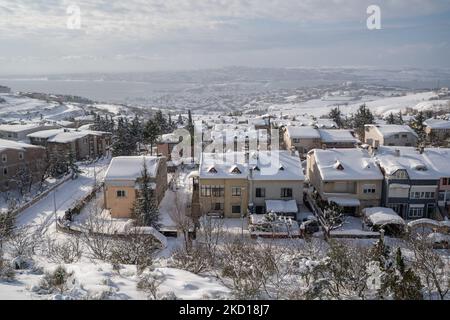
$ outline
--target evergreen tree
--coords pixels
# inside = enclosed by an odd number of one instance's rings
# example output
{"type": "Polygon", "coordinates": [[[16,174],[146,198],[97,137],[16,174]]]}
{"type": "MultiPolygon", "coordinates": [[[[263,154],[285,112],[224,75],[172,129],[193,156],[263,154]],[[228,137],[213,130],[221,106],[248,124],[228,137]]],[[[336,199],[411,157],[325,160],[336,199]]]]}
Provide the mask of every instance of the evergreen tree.
{"type": "Polygon", "coordinates": [[[328,116],[329,116],[330,120],[331,119],[336,123],[339,128],[342,128],[343,126],[343,121],[341,112],[339,108],[340,107],[336,107],[331,110],[328,116]]]}
{"type": "Polygon", "coordinates": [[[161,110],[158,110],[155,115],[153,120],[159,128],[160,135],[161,134],[170,133],[170,131],[168,123],[161,110]]]}
{"type": "Polygon", "coordinates": [[[181,114],[179,114],[178,117],[177,123],[178,125],[182,125],[183,124],[183,120],[181,114]]]}
{"type": "Polygon", "coordinates": [[[393,293],[394,299],[399,300],[423,300],[422,287],[423,289],[420,279],[414,272],[411,268],[407,268],[404,261],[400,248],[398,248],[396,252],[396,272],[391,275],[390,280],[389,286],[393,293]]]}
{"type": "Polygon", "coordinates": [[[139,151],[139,145],[143,138],[143,130],[141,122],[139,120],[138,116],[136,115],[133,120],[131,124],[130,133],[130,137],[132,138],[133,144],[136,148],[136,144],[139,151]]]}
{"type": "Polygon", "coordinates": [[[414,119],[411,120],[410,125],[412,129],[416,132],[419,137],[419,144],[423,144],[425,140],[426,135],[425,130],[425,123],[424,125],[425,120],[426,120],[423,112],[419,111],[414,118],[414,119]]]}
{"type": "Polygon", "coordinates": [[[82,173],[82,170],[80,170],[76,162],[76,160],[74,155],[71,151],[68,156],[67,165],[68,170],[67,171],[71,173],[72,177],[73,178],[74,178],[78,176],[78,174],[82,173]]]}
{"type": "Polygon", "coordinates": [[[396,124],[396,122],[397,122],[393,113],[391,112],[386,120],[386,123],[389,124],[396,124]]]}
{"type": "Polygon", "coordinates": [[[191,110],[188,110],[188,122],[187,129],[191,134],[191,136],[193,136],[194,130],[193,120],[192,119],[191,110]]]}
{"type": "Polygon", "coordinates": [[[144,141],[148,144],[150,144],[150,150],[152,156],[153,154],[153,147],[157,140],[160,134],[161,134],[160,129],[156,122],[152,119],[150,119],[146,124],[144,130],[143,137],[144,135],[144,141]]]}
{"type": "Polygon", "coordinates": [[[353,125],[358,136],[360,140],[364,140],[365,127],[363,127],[367,124],[373,124],[375,119],[372,113],[369,108],[367,108],[365,104],[364,104],[359,107],[359,108],[356,114],[354,115],[353,120],[353,125]]]}
{"type": "Polygon", "coordinates": [[[401,125],[405,124],[404,123],[403,116],[402,118],[402,113],[403,112],[399,111],[397,119],[397,123],[401,125]]]}
{"type": "Polygon", "coordinates": [[[113,156],[130,156],[136,153],[136,149],[134,141],[131,136],[131,132],[129,123],[127,119],[119,118],[117,128],[116,134],[114,138],[113,149],[113,153],[112,151],[113,156]]]}
{"type": "Polygon", "coordinates": [[[136,220],[136,224],[140,226],[151,226],[155,228],[159,228],[159,211],[154,196],[153,191],[150,186],[151,180],[148,171],[147,165],[144,156],[143,166],[139,183],[140,189],[139,187],[138,195],[133,205],[132,213],[136,220]]]}

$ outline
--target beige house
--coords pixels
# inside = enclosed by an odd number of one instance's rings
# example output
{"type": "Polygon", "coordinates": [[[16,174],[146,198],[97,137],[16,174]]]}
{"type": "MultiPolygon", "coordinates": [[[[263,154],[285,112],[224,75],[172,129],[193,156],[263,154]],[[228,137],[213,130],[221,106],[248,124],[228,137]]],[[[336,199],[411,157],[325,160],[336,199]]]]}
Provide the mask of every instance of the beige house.
{"type": "Polygon", "coordinates": [[[319,131],[315,128],[311,126],[288,126],[284,128],[283,138],[286,149],[290,150],[294,149],[298,151],[300,155],[305,154],[310,150],[321,147],[321,137],[319,131]]]}
{"type": "Polygon", "coordinates": [[[16,175],[19,169],[23,169],[28,171],[32,178],[31,183],[39,182],[41,180],[46,168],[47,161],[45,148],[8,140],[0,139],[0,189],[2,192],[7,191],[16,187],[16,175]]]}
{"type": "Polygon", "coordinates": [[[344,208],[345,213],[355,215],[359,215],[363,208],[379,206],[381,201],[383,176],[378,166],[365,150],[357,148],[347,149],[313,150],[308,153],[307,162],[307,178],[323,200],[330,202],[334,202],[344,208]]]}
{"type": "Polygon", "coordinates": [[[249,201],[254,213],[259,214],[267,213],[270,208],[268,210],[268,201],[276,204],[281,208],[286,207],[282,204],[292,200],[295,201],[296,212],[276,212],[279,213],[290,213],[295,214],[299,211],[298,207],[303,204],[303,187],[305,179],[298,152],[282,151],[278,150],[276,151],[262,151],[257,153],[253,153],[249,158],[249,201]]]}
{"type": "Polygon", "coordinates": [[[218,214],[228,218],[238,218],[247,214],[248,200],[248,166],[245,162],[245,154],[240,152],[222,154],[218,153],[203,153],[200,163],[199,178],[199,201],[201,214],[218,214]]]}
{"type": "Polygon", "coordinates": [[[146,162],[148,173],[151,179],[151,186],[154,191],[155,202],[159,205],[164,196],[167,189],[167,175],[166,158],[162,157],[138,156],[132,156],[128,157],[117,157],[113,158],[109,166],[105,175],[104,190],[104,206],[110,213],[113,218],[132,218],[132,208],[138,194],[140,185],[139,180],[142,174],[144,160],[146,162]]]}
{"type": "Polygon", "coordinates": [[[428,138],[435,138],[443,140],[449,138],[450,138],[450,120],[436,119],[431,119],[425,120],[424,124],[426,125],[425,130],[426,133],[428,138]]]}
{"type": "Polygon", "coordinates": [[[369,124],[365,126],[365,143],[375,148],[379,146],[417,146],[418,140],[418,136],[415,131],[406,125],[387,125],[369,124]]]}

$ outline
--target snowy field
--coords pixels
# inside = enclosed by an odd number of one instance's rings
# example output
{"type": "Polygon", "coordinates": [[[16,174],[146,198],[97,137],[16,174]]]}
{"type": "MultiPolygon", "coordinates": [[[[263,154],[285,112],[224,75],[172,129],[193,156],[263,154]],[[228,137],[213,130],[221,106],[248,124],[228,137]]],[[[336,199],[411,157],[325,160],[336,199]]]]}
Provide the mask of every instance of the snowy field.
{"type": "Polygon", "coordinates": [[[347,115],[355,113],[360,105],[364,103],[376,114],[382,116],[386,116],[390,113],[397,113],[400,111],[405,111],[407,107],[421,111],[432,109],[442,106],[448,106],[449,100],[434,100],[430,101],[431,98],[436,98],[435,92],[424,92],[422,93],[411,93],[401,97],[387,97],[383,98],[377,97],[363,97],[357,102],[340,103],[333,101],[319,99],[315,99],[302,103],[275,104],[269,108],[269,112],[276,114],[291,115],[312,115],[318,117],[328,114],[330,109],[338,105],[343,113],[347,115]]]}

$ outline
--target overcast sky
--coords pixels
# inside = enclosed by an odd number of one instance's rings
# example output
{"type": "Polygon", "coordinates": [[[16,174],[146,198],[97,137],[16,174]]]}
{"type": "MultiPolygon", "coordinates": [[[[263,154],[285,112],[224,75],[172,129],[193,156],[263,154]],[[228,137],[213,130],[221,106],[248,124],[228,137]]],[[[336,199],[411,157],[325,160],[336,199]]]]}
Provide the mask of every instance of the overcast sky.
{"type": "Polygon", "coordinates": [[[0,74],[20,74],[86,72],[115,72],[192,69],[228,66],[233,65],[267,67],[359,66],[395,66],[450,67],[450,0],[444,0],[196,0],[77,0],[73,1],[57,0],[0,0],[0,74]],[[368,30],[366,23],[368,15],[366,11],[370,4],[377,4],[381,10],[381,30],[368,30]],[[81,10],[81,28],[77,30],[67,29],[69,15],[66,11],[71,4],[76,4],[81,10]]]}

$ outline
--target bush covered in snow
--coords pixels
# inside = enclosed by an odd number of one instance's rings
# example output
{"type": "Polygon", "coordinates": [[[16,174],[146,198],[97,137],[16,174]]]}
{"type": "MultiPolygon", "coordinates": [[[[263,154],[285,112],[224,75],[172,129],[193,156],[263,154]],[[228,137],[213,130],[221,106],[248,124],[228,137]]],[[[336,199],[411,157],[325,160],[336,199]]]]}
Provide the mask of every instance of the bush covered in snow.
{"type": "Polygon", "coordinates": [[[13,281],[15,278],[15,273],[13,269],[10,265],[3,257],[2,251],[0,249],[0,281],[8,281],[6,282],[13,281]]]}
{"type": "Polygon", "coordinates": [[[39,294],[48,294],[59,293],[61,294],[70,289],[70,286],[74,284],[75,280],[73,276],[73,272],[68,272],[64,266],[60,265],[52,272],[46,272],[45,274],[39,283],[38,287],[33,290],[39,294]]]}

